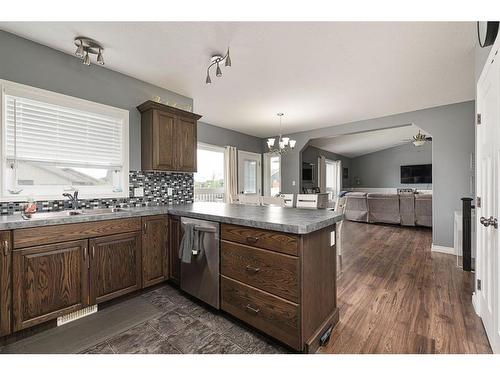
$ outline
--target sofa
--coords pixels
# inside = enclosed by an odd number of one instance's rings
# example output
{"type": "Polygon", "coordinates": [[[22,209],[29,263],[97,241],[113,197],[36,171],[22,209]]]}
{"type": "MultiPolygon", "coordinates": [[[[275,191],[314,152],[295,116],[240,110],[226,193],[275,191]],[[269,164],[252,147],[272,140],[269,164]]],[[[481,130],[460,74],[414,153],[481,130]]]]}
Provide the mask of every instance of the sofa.
{"type": "Polygon", "coordinates": [[[401,223],[399,199],[398,195],[392,194],[368,193],[367,196],[368,218],[368,223],[380,223],[399,224],[401,223]]]}
{"type": "Polygon", "coordinates": [[[368,217],[367,198],[366,199],[367,193],[361,192],[351,192],[346,194],[346,205],[344,213],[344,218],[348,220],[355,221],[366,222],[368,217]]]}
{"type": "Polygon", "coordinates": [[[346,193],[346,204],[344,216],[346,220],[361,222],[376,223],[397,224],[405,226],[417,226],[432,227],[432,194],[406,193],[393,194],[379,193],[353,192],[346,193]]]}

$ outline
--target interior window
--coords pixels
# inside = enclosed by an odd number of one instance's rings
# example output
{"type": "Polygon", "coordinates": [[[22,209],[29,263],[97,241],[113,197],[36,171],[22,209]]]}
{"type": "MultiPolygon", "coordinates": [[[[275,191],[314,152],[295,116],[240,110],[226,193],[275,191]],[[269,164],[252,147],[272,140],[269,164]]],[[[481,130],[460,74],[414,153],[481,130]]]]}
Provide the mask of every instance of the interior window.
{"type": "Polygon", "coordinates": [[[339,191],[338,192],[339,187],[337,181],[338,170],[337,169],[339,166],[337,162],[329,160],[326,160],[326,190],[329,194],[329,199],[334,199],[338,195],[339,191]]]}
{"type": "Polygon", "coordinates": [[[208,145],[199,143],[197,150],[197,173],[194,174],[194,197],[196,202],[225,202],[225,197],[224,152],[224,148],[216,146],[208,145]]]}
{"type": "Polygon", "coordinates": [[[118,109],[22,85],[3,83],[2,102],[5,113],[2,117],[3,140],[2,145],[2,198],[12,200],[24,200],[29,197],[36,199],[61,199],[62,192],[78,190],[82,198],[109,197],[128,197],[128,111],[118,109]]]}
{"type": "Polygon", "coordinates": [[[280,161],[280,156],[278,156],[274,155],[269,158],[270,166],[270,194],[271,196],[275,196],[279,194],[281,190],[281,184],[280,161]]]}

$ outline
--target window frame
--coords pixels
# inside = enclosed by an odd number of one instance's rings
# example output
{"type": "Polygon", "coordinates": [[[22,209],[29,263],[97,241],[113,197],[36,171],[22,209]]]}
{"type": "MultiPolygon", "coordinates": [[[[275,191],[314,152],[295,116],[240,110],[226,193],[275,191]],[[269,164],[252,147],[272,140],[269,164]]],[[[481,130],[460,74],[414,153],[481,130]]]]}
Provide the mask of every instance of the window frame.
{"type": "MultiPolygon", "coordinates": [[[[224,191],[224,195],[226,195],[227,184],[226,177],[226,151],[225,147],[206,143],[202,142],[197,142],[197,146],[196,150],[201,149],[206,151],[219,152],[223,154],[223,177],[224,185],[223,187],[224,191]]],[[[195,175],[199,172],[195,172],[193,176],[193,189],[194,197],[196,197],[196,186],[195,175]]],[[[197,163],[198,165],[199,167],[199,163],[197,163]]]]}
{"type": "Polygon", "coordinates": [[[60,185],[34,185],[27,188],[23,186],[23,191],[19,194],[8,194],[6,176],[8,172],[6,162],[6,116],[5,99],[6,95],[16,96],[82,111],[94,113],[119,118],[122,122],[122,161],[120,181],[121,191],[113,191],[108,186],[77,186],[80,198],[85,199],[126,198],[130,197],[129,190],[129,111],[122,109],[50,91],[0,79],[0,153],[1,157],[0,174],[0,202],[23,202],[30,198],[37,200],[63,200],[63,192],[70,192],[76,190],[60,185]]]}
{"type": "Polygon", "coordinates": [[[271,159],[274,157],[278,157],[279,161],[279,171],[280,189],[280,193],[284,193],[282,191],[282,158],[280,154],[264,153],[264,196],[272,196],[271,191],[272,176],[271,173],[271,159]]]}

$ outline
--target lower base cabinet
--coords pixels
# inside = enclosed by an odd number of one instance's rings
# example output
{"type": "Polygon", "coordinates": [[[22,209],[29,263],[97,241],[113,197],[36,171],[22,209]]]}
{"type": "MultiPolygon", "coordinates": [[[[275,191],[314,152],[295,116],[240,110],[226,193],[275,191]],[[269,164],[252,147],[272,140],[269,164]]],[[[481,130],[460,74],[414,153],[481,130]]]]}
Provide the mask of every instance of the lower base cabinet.
{"type": "Polygon", "coordinates": [[[180,243],[182,239],[183,233],[180,218],[172,215],[169,219],[169,256],[170,260],[169,265],[169,277],[171,281],[177,284],[180,284],[180,271],[181,263],[179,257],[179,249],[180,243]]]}
{"type": "MultiPolygon", "coordinates": [[[[0,232],[0,247],[2,251],[0,261],[0,337],[45,322],[81,309],[87,306],[104,302],[142,288],[142,245],[141,218],[98,222],[92,225],[92,230],[67,233],[65,238],[54,234],[64,232],[65,225],[43,227],[47,235],[40,235],[40,226],[32,234],[26,229],[0,232]],[[23,242],[29,235],[40,236],[41,241],[62,241],[38,246],[22,247],[23,242]]],[[[154,243],[165,241],[166,218],[163,216],[163,225],[153,225],[149,227],[151,237],[155,239],[154,243]]],[[[167,264],[161,266],[163,275],[167,273],[167,264]]],[[[167,247],[163,245],[165,253],[167,247]]]]}
{"type": "Polygon", "coordinates": [[[12,260],[11,239],[11,231],[0,232],[0,336],[11,334],[11,302],[12,300],[11,295],[12,291],[11,282],[11,264],[12,260]]]}
{"type": "Polygon", "coordinates": [[[132,292],[141,288],[141,232],[136,232],[102,237],[89,240],[89,246],[91,258],[90,271],[90,305],[101,303],[128,293],[132,292]]]}
{"type": "Polygon", "coordinates": [[[164,215],[157,215],[142,218],[143,233],[142,240],[142,287],[145,288],[159,283],[168,279],[169,271],[169,266],[168,245],[167,241],[168,235],[167,231],[168,223],[168,218],[164,215]]]}
{"type": "Polygon", "coordinates": [[[58,317],[80,309],[86,306],[88,301],[88,257],[87,240],[81,240],[48,245],[13,250],[13,302],[14,332],[58,317]]]}

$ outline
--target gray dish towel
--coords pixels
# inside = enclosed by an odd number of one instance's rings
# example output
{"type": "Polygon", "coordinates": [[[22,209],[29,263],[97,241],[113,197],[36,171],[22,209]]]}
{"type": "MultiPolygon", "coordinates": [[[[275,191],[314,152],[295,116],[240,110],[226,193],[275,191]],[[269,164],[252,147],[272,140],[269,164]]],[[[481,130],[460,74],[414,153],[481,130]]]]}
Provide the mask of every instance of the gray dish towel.
{"type": "Polygon", "coordinates": [[[198,251],[199,249],[199,234],[196,228],[196,224],[192,223],[184,223],[184,234],[179,250],[179,257],[183,263],[191,263],[192,253],[193,250],[198,251]]]}

